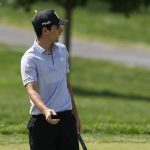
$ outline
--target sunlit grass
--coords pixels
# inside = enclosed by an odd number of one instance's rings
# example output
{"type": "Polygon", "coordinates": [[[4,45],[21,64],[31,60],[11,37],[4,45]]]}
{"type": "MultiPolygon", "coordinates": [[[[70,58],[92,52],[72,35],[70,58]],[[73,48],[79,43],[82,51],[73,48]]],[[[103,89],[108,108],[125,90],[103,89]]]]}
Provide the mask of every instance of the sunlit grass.
{"type": "MultiPolygon", "coordinates": [[[[141,150],[149,150],[150,144],[148,143],[98,143],[94,142],[92,143],[87,143],[88,149],[101,150],[138,150],[136,149],[141,150]]],[[[11,150],[9,149],[14,150],[29,150],[29,145],[27,144],[11,144],[9,145],[0,145],[0,150],[11,150]]]]}

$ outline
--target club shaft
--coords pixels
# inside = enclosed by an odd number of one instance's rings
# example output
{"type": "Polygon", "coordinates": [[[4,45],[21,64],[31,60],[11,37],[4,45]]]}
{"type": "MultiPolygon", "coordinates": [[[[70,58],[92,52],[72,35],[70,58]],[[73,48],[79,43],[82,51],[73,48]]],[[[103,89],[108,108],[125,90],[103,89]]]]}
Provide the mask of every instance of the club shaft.
{"type": "Polygon", "coordinates": [[[83,150],[87,150],[87,148],[81,136],[82,135],[78,135],[78,138],[83,149],[83,150]]]}

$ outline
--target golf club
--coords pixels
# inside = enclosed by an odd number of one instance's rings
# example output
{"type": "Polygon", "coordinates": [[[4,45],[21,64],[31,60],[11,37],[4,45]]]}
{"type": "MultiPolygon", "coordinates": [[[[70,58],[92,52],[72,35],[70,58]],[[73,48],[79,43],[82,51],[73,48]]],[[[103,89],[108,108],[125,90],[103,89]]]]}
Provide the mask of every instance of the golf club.
{"type": "Polygon", "coordinates": [[[83,150],[87,150],[87,148],[84,141],[83,140],[80,134],[78,134],[78,138],[81,145],[83,149],[83,150]]]}

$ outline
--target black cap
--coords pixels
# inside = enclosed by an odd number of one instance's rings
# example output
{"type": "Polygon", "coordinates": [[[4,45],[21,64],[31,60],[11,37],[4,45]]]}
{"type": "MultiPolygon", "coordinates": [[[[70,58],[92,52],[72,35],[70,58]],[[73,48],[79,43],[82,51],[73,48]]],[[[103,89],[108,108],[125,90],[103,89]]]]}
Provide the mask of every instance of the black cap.
{"type": "Polygon", "coordinates": [[[34,26],[38,26],[36,27],[41,28],[45,26],[60,25],[65,25],[68,21],[69,20],[64,20],[60,19],[54,10],[50,10],[46,9],[44,10],[43,10],[39,12],[36,13],[32,20],[33,27],[34,26]]]}

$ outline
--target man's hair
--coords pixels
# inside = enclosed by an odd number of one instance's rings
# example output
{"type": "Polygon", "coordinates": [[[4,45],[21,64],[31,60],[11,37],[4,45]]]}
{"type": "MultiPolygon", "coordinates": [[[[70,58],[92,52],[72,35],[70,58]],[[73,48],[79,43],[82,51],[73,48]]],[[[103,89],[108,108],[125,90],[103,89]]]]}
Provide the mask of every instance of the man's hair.
{"type": "Polygon", "coordinates": [[[42,31],[43,27],[45,27],[49,30],[51,30],[51,26],[47,26],[49,25],[45,26],[47,25],[41,27],[35,26],[33,25],[33,21],[32,24],[34,28],[34,30],[38,39],[39,38],[42,36],[42,31]]]}
{"type": "Polygon", "coordinates": [[[35,32],[38,38],[40,38],[42,35],[42,31],[43,27],[45,27],[50,30],[52,25],[54,24],[49,24],[47,23],[43,24],[43,22],[46,22],[49,18],[49,14],[50,14],[52,10],[46,10],[48,9],[41,11],[37,13],[36,14],[33,18],[32,20],[32,24],[35,32]]]}

